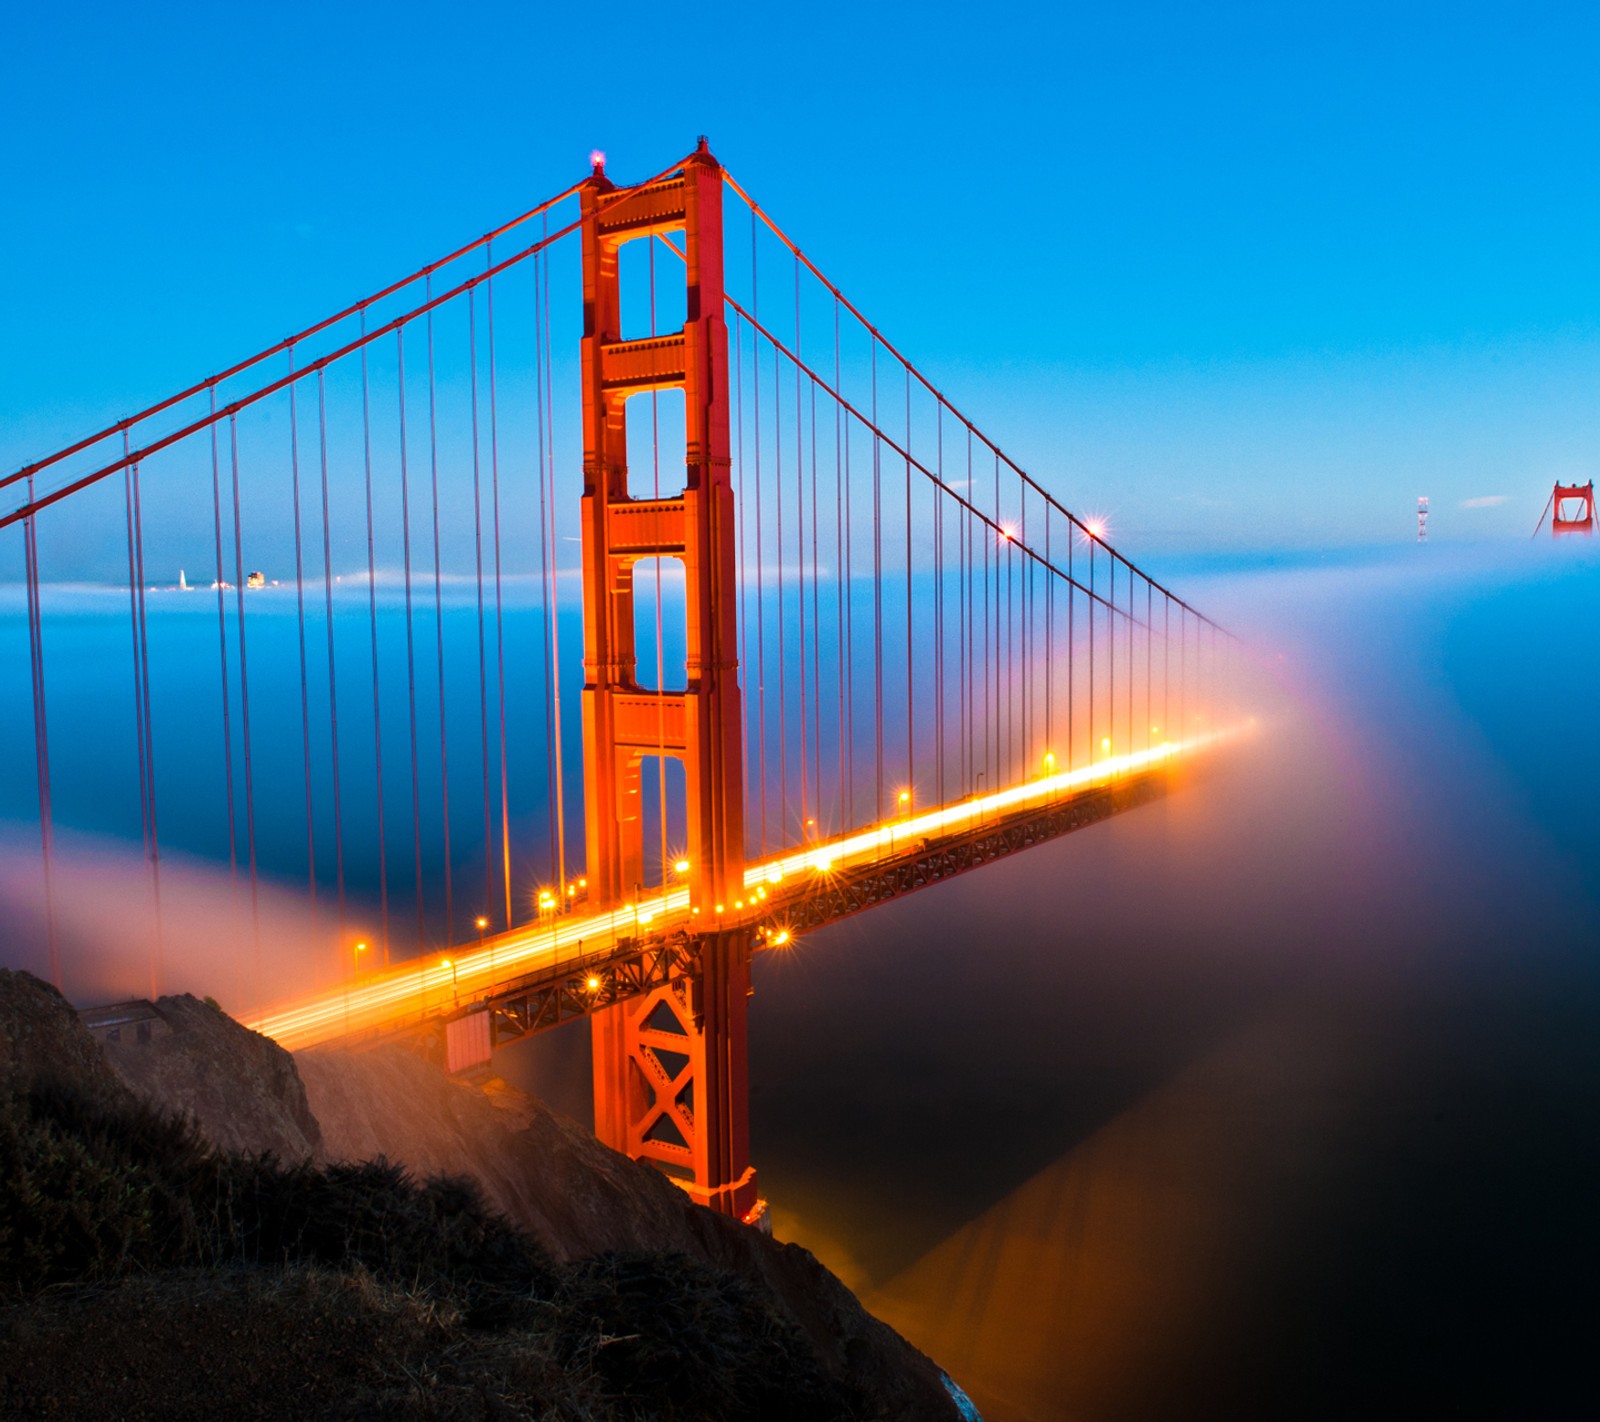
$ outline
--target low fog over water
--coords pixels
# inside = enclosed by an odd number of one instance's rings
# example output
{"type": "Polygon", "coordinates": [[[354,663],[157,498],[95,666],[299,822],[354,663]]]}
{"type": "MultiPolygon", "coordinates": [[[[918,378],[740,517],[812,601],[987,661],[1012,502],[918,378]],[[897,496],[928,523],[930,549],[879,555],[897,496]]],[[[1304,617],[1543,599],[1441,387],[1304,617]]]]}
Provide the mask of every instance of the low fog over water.
{"type": "MultiPolygon", "coordinates": [[[[778,1235],[805,1244],[968,1388],[990,1419],[1573,1415],[1588,1392],[1587,1351],[1594,1336],[1600,1099],[1600,669],[1594,619],[1600,560],[1584,541],[1494,549],[1424,548],[1180,575],[1179,586],[1249,640],[1258,672],[1256,733],[1158,803],[818,933],[758,960],[751,1022],[753,1150],[778,1235]]],[[[267,893],[262,958],[226,926],[236,909],[225,871],[183,862],[171,859],[168,984],[230,994],[264,970],[269,991],[310,971],[293,895],[267,893]]],[[[117,903],[136,899],[139,857],[63,837],[64,934],[70,945],[116,938],[117,903]]],[[[589,1117],[587,1038],[576,1027],[502,1053],[502,1069],[581,1118],[589,1117]]],[[[27,845],[3,858],[9,964],[38,863],[27,845]]],[[[129,955],[117,991],[142,991],[140,953],[129,955]]]]}
{"type": "Polygon", "coordinates": [[[1258,645],[1264,674],[1259,735],[1166,801],[811,936],[788,955],[760,960],[752,1020],[755,1155],[782,1234],[810,1245],[883,1315],[950,1369],[993,1419],[1222,1416],[1567,1415],[1587,1395],[1596,1303],[1600,1077],[1600,672],[1594,617],[1600,562],[1572,540],[1508,552],[1407,549],[1403,555],[1220,575],[1194,594],[1258,645]]]}

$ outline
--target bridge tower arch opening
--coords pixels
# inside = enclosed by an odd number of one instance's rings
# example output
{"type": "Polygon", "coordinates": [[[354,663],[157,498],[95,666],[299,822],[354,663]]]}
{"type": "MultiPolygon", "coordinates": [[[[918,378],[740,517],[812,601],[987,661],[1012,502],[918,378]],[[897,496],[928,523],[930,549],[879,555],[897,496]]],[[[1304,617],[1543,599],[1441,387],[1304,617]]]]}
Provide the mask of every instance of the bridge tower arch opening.
{"type": "Polygon", "coordinates": [[[1592,535],[1595,527],[1594,485],[1592,480],[1584,486],[1555,484],[1552,496],[1551,511],[1551,535],[1579,534],[1592,535]]]}
{"type": "Polygon", "coordinates": [[[687,866],[680,874],[691,904],[694,972],[645,995],[601,1010],[591,1018],[596,1134],[614,1149],[661,1167],[701,1203],[739,1218],[754,1218],[759,1208],[749,1155],[746,1032],[751,936],[735,906],[743,899],[742,712],[737,660],[736,522],[731,476],[727,330],[723,315],[722,170],[702,140],[695,154],[670,176],[629,189],[612,184],[599,163],[580,193],[584,317],[582,347],[584,656],[583,718],[587,867],[591,904],[598,909],[627,911],[645,879],[640,763],[646,756],[665,754],[683,762],[687,866]],[[684,688],[674,691],[640,686],[636,654],[635,566],[661,557],[681,561],[684,583],[684,688]],[[622,246],[682,232],[687,317],[679,331],[625,338],[619,273],[622,246]],[[629,484],[627,401],[636,396],[671,389],[683,390],[684,484],[677,496],[636,497],[629,484]]]}

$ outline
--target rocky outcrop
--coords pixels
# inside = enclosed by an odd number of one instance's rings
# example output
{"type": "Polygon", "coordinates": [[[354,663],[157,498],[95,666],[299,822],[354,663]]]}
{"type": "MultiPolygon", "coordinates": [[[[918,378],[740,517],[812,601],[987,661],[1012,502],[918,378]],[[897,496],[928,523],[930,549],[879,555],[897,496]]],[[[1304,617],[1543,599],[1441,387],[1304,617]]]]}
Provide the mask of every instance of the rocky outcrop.
{"type": "Polygon", "coordinates": [[[136,1095],[192,1119],[206,1138],[224,1151],[271,1154],[288,1163],[321,1156],[321,1135],[292,1056],[268,1038],[243,1027],[212,1004],[186,995],[164,997],[148,1005],[150,1015],[125,1026],[91,1027],[111,1068],[136,1095]]]}
{"type": "Polygon", "coordinates": [[[61,997],[25,974],[0,974],[0,1046],[16,1078],[27,1083],[61,1081],[109,1100],[138,1100],[187,1116],[207,1139],[222,1150],[324,1164],[385,1158],[403,1164],[418,1178],[465,1177],[475,1182],[491,1207],[533,1237],[558,1264],[582,1272],[590,1261],[650,1259],[657,1274],[676,1257],[687,1276],[730,1277],[805,1337],[822,1369],[850,1393],[871,1400],[871,1416],[921,1421],[959,1416],[937,1367],[867,1311],[811,1254],[695,1205],[665,1177],[602,1146],[588,1131],[501,1081],[476,1084],[453,1078],[400,1045],[354,1053],[309,1052],[296,1058],[193,997],[164,998],[97,1028],[101,1051],[61,997]]]}
{"type": "Polygon", "coordinates": [[[491,1204],[533,1234],[557,1260],[570,1261],[623,1250],[686,1254],[739,1277],[776,1299],[812,1340],[829,1371],[881,1400],[884,1416],[922,1419],[956,1415],[938,1367],[870,1313],[807,1249],[777,1241],[695,1204],[664,1176],[601,1145],[590,1132],[498,1079],[480,1086],[452,1077],[398,1045],[355,1054],[311,1050],[296,1057],[330,1159],[363,1160],[379,1155],[402,1161],[419,1174],[465,1175],[476,1181],[491,1204]]]}
{"type": "Polygon", "coordinates": [[[21,1095],[35,1090],[64,1091],[89,1100],[117,1100],[126,1094],[88,1033],[82,1029],[76,1013],[58,991],[27,973],[0,969],[0,1085],[21,1095]]]}

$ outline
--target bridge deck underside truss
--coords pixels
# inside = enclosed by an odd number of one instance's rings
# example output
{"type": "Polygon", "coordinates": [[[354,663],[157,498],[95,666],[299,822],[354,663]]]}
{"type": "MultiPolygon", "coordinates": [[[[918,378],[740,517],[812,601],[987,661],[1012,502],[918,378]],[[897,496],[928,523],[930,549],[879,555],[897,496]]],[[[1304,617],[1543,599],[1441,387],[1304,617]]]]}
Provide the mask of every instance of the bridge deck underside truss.
{"type": "MultiPolygon", "coordinates": [[[[807,932],[1072,833],[1163,797],[1173,785],[1173,772],[1163,770],[1132,777],[937,839],[921,839],[893,858],[819,875],[804,890],[769,899],[765,913],[746,928],[751,951],[776,950],[779,937],[807,932]]],[[[642,997],[654,996],[700,974],[702,937],[678,929],[621,941],[616,950],[518,979],[484,996],[465,1011],[492,1013],[492,1044],[500,1046],[642,997]]],[[[437,1030],[437,1024],[415,1022],[407,1030],[437,1030]]],[[[386,1034],[368,1033],[358,1039],[366,1043],[386,1034]]]]}

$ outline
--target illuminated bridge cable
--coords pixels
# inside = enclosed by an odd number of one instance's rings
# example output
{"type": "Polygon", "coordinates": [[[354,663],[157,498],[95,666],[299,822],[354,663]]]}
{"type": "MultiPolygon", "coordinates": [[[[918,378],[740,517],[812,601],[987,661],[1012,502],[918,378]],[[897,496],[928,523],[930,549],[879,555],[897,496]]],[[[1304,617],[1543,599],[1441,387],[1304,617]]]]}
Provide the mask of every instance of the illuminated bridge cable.
{"type": "MultiPolygon", "coordinates": [[[[563,710],[561,698],[560,666],[561,662],[557,568],[558,542],[556,536],[554,500],[552,496],[549,514],[551,547],[549,616],[552,630],[552,652],[551,675],[553,684],[558,856],[558,884],[564,884],[568,874],[566,842],[563,747],[563,710]]],[[[555,473],[554,430],[553,357],[550,338],[551,306],[549,287],[549,257],[547,253],[536,275],[543,283],[543,313],[540,331],[544,348],[543,362],[547,419],[545,430],[545,455],[553,490],[555,473]]]]}
{"type": "MultiPolygon", "coordinates": [[[[805,574],[804,466],[801,368],[796,362],[794,387],[796,548],[796,568],[799,651],[798,659],[800,715],[800,812],[802,840],[808,819],[809,785],[807,707],[807,628],[805,574]]],[[[798,357],[801,348],[800,268],[797,260],[794,265],[795,349],[798,357]]]]}
{"type": "MultiPolygon", "coordinates": [[[[935,725],[936,767],[935,794],[938,803],[945,804],[945,781],[946,759],[945,730],[947,689],[944,675],[945,627],[945,586],[943,554],[944,502],[936,499],[933,504],[934,520],[935,648],[935,725]]],[[[943,443],[942,410],[936,407],[936,444],[935,467],[943,480],[943,443]]]]}
{"type": "MultiPolygon", "coordinates": [[[[746,526],[745,491],[747,468],[744,437],[743,320],[736,310],[733,331],[733,363],[734,399],[738,559],[738,648],[741,684],[748,685],[750,666],[748,651],[749,601],[748,550],[746,526]]],[[[742,782],[746,787],[750,784],[748,731],[740,735],[742,782]]],[[[745,823],[742,849],[748,858],[751,844],[749,826],[745,823]]]]}
{"type": "MultiPolygon", "coordinates": [[[[845,452],[843,448],[843,429],[846,415],[836,399],[834,405],[834,583],[837,588],[839,626],[836,644],[838,649],[838,820],[835,830],[851,823],[850,802],[850,724],[845,719],[845,655],[850,635],[850,605],[845,588],[845,452]]],[[[834,301],[834,389],[838,389],[840,362],[838,355],[838,302],[834,301]]]]}
{"type": "MultiPolygon", "coordinates": [[[[508,776],[504,652],[501,528],[498,471],[497,363],[494,310],[494,284],[491,276],[486,282],[486,298],[488,333],[491,478],[493,517],[493,536],[497,681],[497,706],[500,789],[499,799],[500,813],[502,886],[504,898],[504,926],[508,932],[513,925],[511,881],[508,776]]],[[[492,243],[486,245],[486,267],[493,269],[492,243]]]]}
{"type": "MultiPolygon", "coordinates": [[[[39,808],[46,942],[51,983],[60,991],[62,985],[62,972],[55,914],[53,825],[42,629],[41,581],[35,519],[29,518],[24,525],[24,547],[31,682],[35,734],[37,791],[39,808]]],[[[34,490],[31,477],[27,482],[30,499],[34,490]]]]}
{"type": "MultiPolygon", "coordinates": [[[[310,920],[312,942],[317,939],[317,885],[312,782],[308,679],[304,613],[304,597],[296,383],[289,384],[290,439],[295,568],[296,612],[300,682],[300,696],[310,920]]],[[[287,354],[291,372],[294,364],[294,350],[292,344],[287,354]]]]}
{"type": "Polygon", "coordinates": [[[544,347],[542,336],[542,297],[536,258],[534,290],[535,318],[536,455],[540,560],[540,617],[543,645],[543,681],[545,720],[547,842],[550,858],[549,878],[556,881],[561,873],[556,818],[559,798],[555,791],[558,773],[555,733],[556,697],[554,689],[555,654],[552,641],[555,624],[552,608],[554,581],[550,574],[552,554],[548,504],[551,497],[549,472],[546,465],[545,426],[547,416],[543,375],[544,347]]]}
{"type": "Polygon", "coordinates": [[[811,463],[810,474],[811,483],[812,651],[812,683],[815,690],[813,709],[813,723],[814,825],[809,827],[819,832],[824,821],[822,810],[822,727],[821,638],[819,584],[821,579],[818,490],[816,416],[816,387],[814,381],[810,386],[811,463]]]}
{"type": "Polygon", "coordinates": [[[906,772],[905,794],[912,794],[915,781],[915,696],[913,658],[913,596],[914,570],[912,541],[911,426],[911,386],[908,372],[905,385],[905,456],[904,461],[905,571],[906,772]]]}
{"type": "MultiPolygon", "coordinates": [[[[364,343],[360,353],[365,521],[368,582],[369,623],[372,666],[372,694],[377,864],[379,877],[381,945],[383,963],[386,968],[391,960],[382,739],[382,724],[380,704],[380,665],[377,623],[369,369],[367,348],[364,343]]],[[[365,335],[365,312],[360,320],[365,335]]]]}
{"type": "Polygon", "coordinates": [[[417,920],[417,952],[425,951],[426,941],[420,812],[420,791],[416,696],[408,455],[403,330],[396,330],[398,436],[402,525],[411,792],[413,819],[413,859],[417,920]]]}
{"type": "MultiPolygon", "coordinates": [[[[875,757],[875,818],[882,819],[885,813],[884,788],[883,625],[882,513],[880,439],[872,440],[873,516],[874,697],[873,710],[875,757]]],[[[871,351],[871,400],[872,430],[878,429],[877,342],[874,335],[871,351]]]]}
{"type": "MultiPolygon", "coordinates": [[[[843,658],[846,677],[846,701],[848,708],[848,732],[844,738],[848,799],[841,827],[855,823],[856,784],[854,754],[857,722],[854,692],[854,647],[853,636],[854,612],[852,482],[850,431],[847,421],[843,426],[844,494],[844,622],[845,630],[843,658]]],[[[839,304],[835,300],[835,343],[836,389],[839,364],[839,304]]]]}
{"type": "Polygon", "coordinates": [[[317,387],[324,568],[324,583],[327,651],[332,803],[334,826],[336,905],[338,934],[336,961],[341,968],[347,913],[343,832],[340,750],[339,737],[331,545],[325,381],[323,371],[317,371],[317,387]]]}
{"type": "MultiPolygon", "coordinates": [[[[1031,489],[1081,532],[1088,533],[1079,520],[980,430],[913,364],[900,353],[847,297],[828,279],[731,174],[723,170],[724,182],[752,212],[752,231],[759,220],[780,242],[793,253],[820,284],[839,301],[872,337],[896,361],[909,370],[912,376],[936,401],[967,426],[1022,483],[1031,489]]],[[[1201,621],[1214,626],[1213,622],[1158,582],[1158,589],[1189,610],[1201,621]]],[[[1112,556],[1121,557],[1106,545],[1112,556]]]]}
{"type": "MultiPolygon", "coordinates": [[[[665,885],[669,880],[668,819],[665,740],[665,690],[662,600],[662,559],[659,555],[654,560],[654,628],[656,657],[657,751],[657,792],[658,802],[660,883],[665,885]]],[[[660,500],[660,482],[659,391],[651,388],[652,443],[652,498],[660,500]]],[[[650,333],[653,338],[657,333],[656,278],[656,246],[652,242],[648,246],[650,333]]]]}
{"type": "MultiPolygon", "coordinates": [[[[758,342],[752,341],[753,424],[756,548],[755,564],[756,578],[757,649],[758,759],[760,822],[759,849],[764,858],[767,852],[768,809],[767,736],[765,658],[764,525],[762,503],[762,462],[760,356],[758,342]]],[[[755,219],[752,213],[751,236],[751,295],[754,326],[759,318],[759,299],[757,233],[755,219]]]]}
{"type": "MultiPolygon", "coordinates": [[[[368,331],[364,329],[357,338],[227,404],[213,414],[207,414],[132,451],[126,447],[126,433],[137,421],[122,421],[125,445],[123,456],[0,515],[0,529],[67,498],[159,452],[182,442],[221,418],[233,416],[318,371],[339,362],[370,343],[401,331],[406,325],[538,253],[579,228],[581,222],[576,220],[436,297],[368,331]]],[[[0,487],[14,483],[25,471],[0,479],[0,487]]],[[[46,463],[63,458],[67,452],[60,452],[46,463]]],[[[274,352],[286,349],[287,342],[274,348],[274,352]]]]}
{"type": "Polygon", "coordinates": [[[777,587],[778,738],[779,766],[778,840],[780,845],[788,843],[789,749],[787,731],[788,693],[788,660],[786,648],[786,626],[788,620],[785,607],[783,453],[781,356],[775,345],[773,351],[773,482],[775,518],[775,580],[777,587]]]}
{"type": "MultiPolygon", "coordinates": [[[[211,464],[213,492],[215,570],[214,578],[217,604],[220,701],[230,887],[236,895],[238,885],[237,834],[230,703],[231,699],[228,662],[225,588],[227,583],[223,552],[220,482],[220,451],[217,425],[213,423],[210,428],[211,464]]],[[[209,392],[210,407],[215,410],[215,388],[209,392]]]]}
{"type": "Polygon", "coordinates": [[[479,917],[486,917],[494,902],[492,806],[489,754],[487,658],[483,542],[483,506],[478,385],[478,344],[476,320],[476,291],[468,296],[468,338],[474,529],[474,548],[479,684],[481,785],[483,813],[484,893],[479,917]]]}
{"type": "MultiPolygon", "coordinates": [[[[433,550],[433,576],[435,596],[435,624],[437,660],[444,896],[445,900],[445,943],[451,942],[454,928],[452,862],[449,805],[449,771],[447,741],[445,652],[445,626],[442,609],[442,574],[441,563],[434,328],[433,312],[430,308],[426,320],[428,391],[428,410],[433,550]]],[[[431,298],[431,275],[427,280],[427,293],[431,298]]]]}
{"type": "MultiPolygon", "coordinates": [[[[352,317],[360,316],[365,330],[365,314],[370,307],[444,267],[511,230],[548,211],[577,193],[582,184],[574,184],[555,196],[462,247],[392,283],[372,295],[239,362],[147,408],[0,479],[0,490],[39,472],[118,434],[124,434],[155,416],[215,387],[335,326],[352,317]]],[[[576,230],[576,222],[565,230],[576,230]]]]}
{"type": "Polygon", "coordinates": [[[239,654],[241,729],[246,809],[246,830],[251,902],[253,993],[258,1007],[262,999],[259,886],[249,688],[245,609],[246,576],[242,555],[242,522],[237,425],[237,417],[231,414],[228,418],[233,511],[236,614],[239,654]]]}
{"type": "Polygon", "coordinates": [[[163,923],[152,719],[142,537],[141,466],[135,461],[131,469],[133,539],[136,613],[135,624],[136,674],[138,678],[139,730],[142,740],[141,750],[144,769],[141,778],[145,799],[146,846],[150,865],[154,932],[152,941],[150,975],[152,998],[159,997],[162,983],[163,923]]]}

